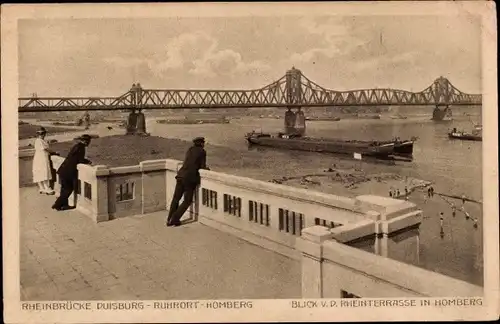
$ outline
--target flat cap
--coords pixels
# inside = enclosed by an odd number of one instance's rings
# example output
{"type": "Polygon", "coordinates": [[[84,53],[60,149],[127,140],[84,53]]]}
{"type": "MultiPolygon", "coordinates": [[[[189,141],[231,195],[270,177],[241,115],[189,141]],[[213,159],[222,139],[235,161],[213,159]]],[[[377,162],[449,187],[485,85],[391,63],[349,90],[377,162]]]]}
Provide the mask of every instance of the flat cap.
{"type": "Polygon", "coordinates": [[[45,128],[44,127],[40,127],[40,129],[35,132],[38,134],[46,134],[47,132],[45,128]]]}
{"type": "Polygon", "coordinates": [[[76,139],[87,141],[90,141],[92,137],[90,135],[86,134],[85,134],[83,135],[82,135],[76,139]]]}
{"type": "Polygon", "coordinates": [[[205,138],[203,137],[197,137],[193,139],[193,143],[200,143],[205,142],[205,138]]]}

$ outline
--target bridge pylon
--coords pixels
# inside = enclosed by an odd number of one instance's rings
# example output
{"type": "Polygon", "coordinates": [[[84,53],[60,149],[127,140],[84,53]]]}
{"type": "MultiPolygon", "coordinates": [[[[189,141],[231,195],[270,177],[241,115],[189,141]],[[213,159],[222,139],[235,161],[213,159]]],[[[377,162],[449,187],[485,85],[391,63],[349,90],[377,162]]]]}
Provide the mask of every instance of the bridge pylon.
{"type": "Polygon", "coordinates": [[[286,72],[285,78],[286,96],[287,109],[284,120],[284,130],[286,134],[297,134],[304,135],[306,128],[306,121],[304,113],[301,109],[301,103],[303,102],[302,79],[302,72],[294,67],[292,69],[286,72]],[[296,107],[298,111],[293,112],[291,107],[296,107]]]}
{"type": "Polygon", "coordinates": [[[433,111],[433,115],[432,120],[441,121],[446,118],[451,118],[452,112],[450,106],[451,99],[453,92],[453,87],[449,81],[449,80],[441,76],[436,79],[430,87],[433,99],[436,105],[433,111]]]}

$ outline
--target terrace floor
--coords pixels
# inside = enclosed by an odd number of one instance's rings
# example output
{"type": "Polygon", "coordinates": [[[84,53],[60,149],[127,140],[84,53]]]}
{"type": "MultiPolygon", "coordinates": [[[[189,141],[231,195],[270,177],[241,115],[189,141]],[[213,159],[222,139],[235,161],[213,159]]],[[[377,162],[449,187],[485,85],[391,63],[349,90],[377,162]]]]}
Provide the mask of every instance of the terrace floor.
{"type": "Polygon", "coordinates": [[[251,244],[236,237],[197,223],[172,228],[164,226],[165,212],[123,218],[96,224],[87,217],[75,210],[59,212],[50,209],[55,196],[39,195],[36,188],[20,188],[20,254],[21,300],[89,300],[178,299],[244,299],[273,298],[301,298],[301,275],[299,262],[251,244]]]}

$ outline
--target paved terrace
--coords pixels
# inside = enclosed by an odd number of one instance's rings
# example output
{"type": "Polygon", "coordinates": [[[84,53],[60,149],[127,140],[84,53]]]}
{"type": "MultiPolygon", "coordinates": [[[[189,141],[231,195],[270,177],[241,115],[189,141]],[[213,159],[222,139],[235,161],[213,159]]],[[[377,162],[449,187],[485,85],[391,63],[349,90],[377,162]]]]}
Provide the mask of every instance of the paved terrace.
{"type": "Polygon", "coordinates": [[[77,211],[54,212],[51,208],[55,196],[39,195],[36,188],[20,188],[21,224],[20,267],[22,300],[77,300],[176,299],[301,298],[301,275],[299,262],[251,244],[230,235],[197,223],[192,223],[176,228],[164,227],[165,212],[123,218],[97,224],[77,211]]]}

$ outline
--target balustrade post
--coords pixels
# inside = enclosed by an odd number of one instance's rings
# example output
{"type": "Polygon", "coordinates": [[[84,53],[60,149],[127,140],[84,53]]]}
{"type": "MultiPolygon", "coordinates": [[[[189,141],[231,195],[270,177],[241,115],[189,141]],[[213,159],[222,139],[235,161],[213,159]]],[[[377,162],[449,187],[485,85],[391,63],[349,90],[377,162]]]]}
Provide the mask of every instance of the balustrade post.
{"type": "Polygon", "coordinates": [[[176,174],[182,163],[181,161],[168,159],[165,162],[165,172],[166,200],[166,210],[170,210],[170,204],[172,200],[173,194],[175,190],[176,182],[176,174]]]}
{"type": "Polygon", "coordinates": [[[75,207],[75,209],[78,205],[78,195],[77,190],[80,179],[75,179],[73,183],[73,191],[69,197],[68,200],[69,205],[75,207]]]}
{"type": "Polygon", "coordinates": [[[54,192],[56,197],[59,197],[61,188],[60,180],[59,176],[56,171],[55,179],[53,187],[54,192]]]}
{"type": "Polygon", "coordinates": [[[388,257],[388,243],[389,241],[388,234],[383,233],[385,234],[378,235],[376,236],[374,249],[375,247],[375,254],[384,257],[388,257]]]}
{"type": "Polygon", "coordinates": [[[108,208],[109,204],[108,200],[110,199],[109,194],[108,188],[108,184],[109,168],[104,165],[97,165],[93,167],[95,174],[96,179],[92,186],[92,210],[94,218],[96,222],[109,221],[109,212],[108,208]]]}
{"type": "Polygon", "coordinates": [[[200,194],[199,196],[201,186],[197,186],[195,190],[192,203],[188,210],[189,214],[189,218],[184,220],[187,222],[194,222],[198,220],[199,210],[200,209],[199,202],[200,204],[199,198],[200,194]]]}
{"type": "Polygon", "coordinates": [[[53,177],[53,189],[55,192],[56,197],[58,197],[60,192],[61,187],[59,175],[58,175],[57,171],[64,159],[61,157],[57,155],[53,155],[51,156],[50,157],[51,163],[51,167],[53,171],[52,175],[53,177]]]}
{"type": "Polygon", "coordinates": [[[166,169],[166,160],[149,160],[140,162],[140,166],[142,173],[142,214],[150,213],[159,211],[163,211],[166,209],[167,199],[167,184],[165,180],[168,171],[166,169]]]}
{"type": "Polygon", "coordinates": [[[323,264],[323,242],[324,242],[333,238],[332,234],[326,227],[320,226],[313,226],[302,230],[301,237],[297,238],[296,243],[296,248],[301,252],[302,280],[302,298],[323,298],[323,264]]]}

